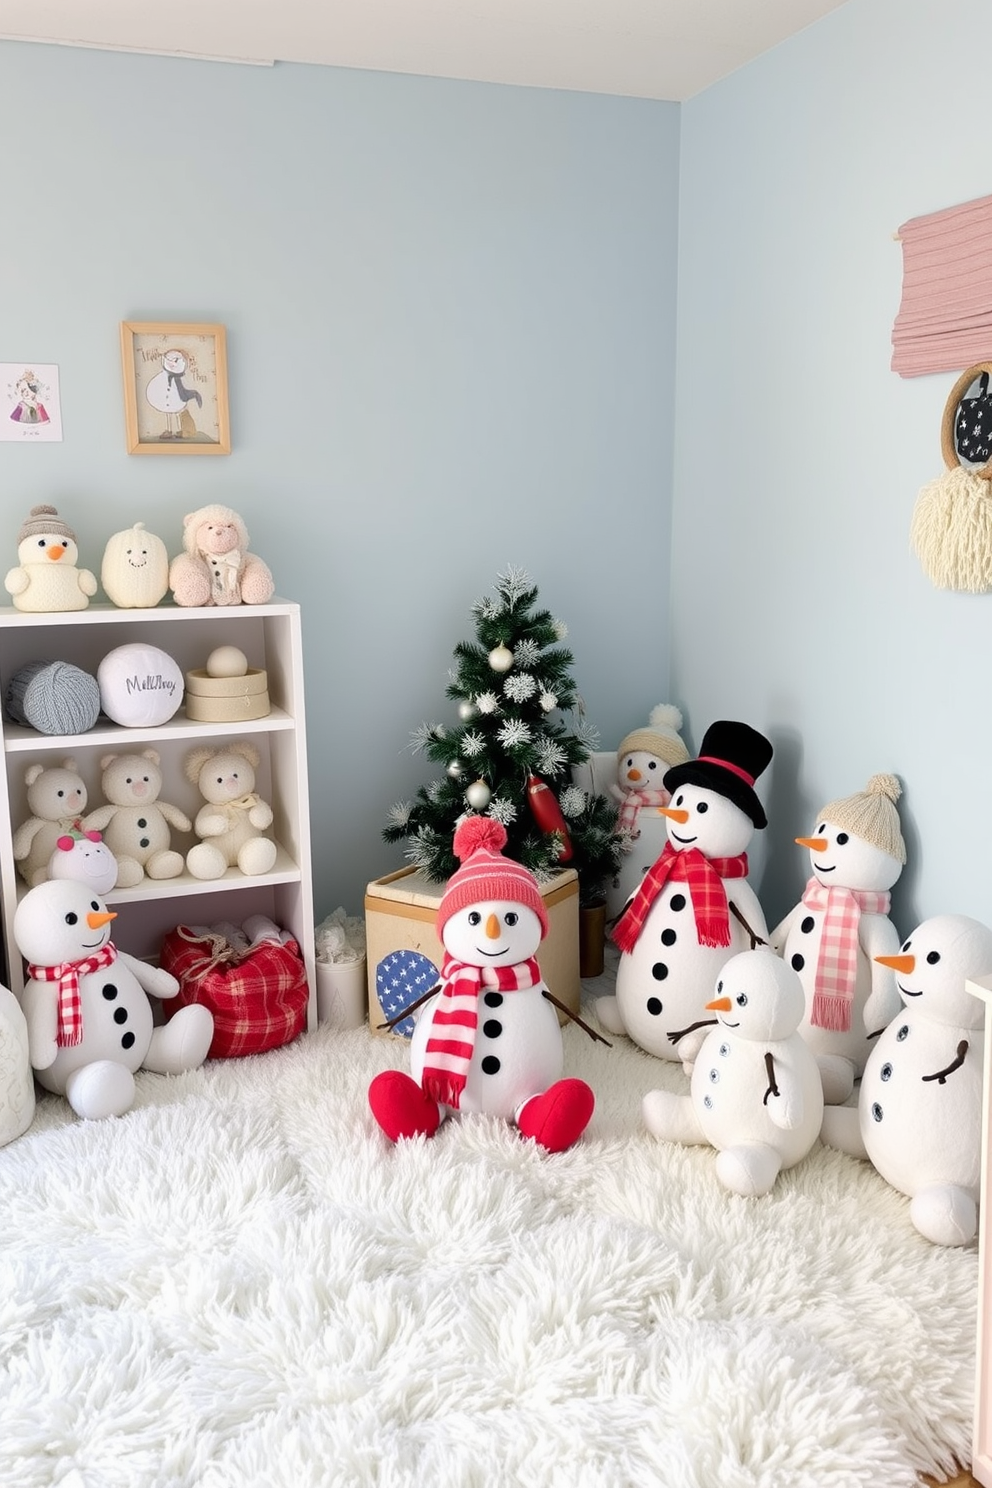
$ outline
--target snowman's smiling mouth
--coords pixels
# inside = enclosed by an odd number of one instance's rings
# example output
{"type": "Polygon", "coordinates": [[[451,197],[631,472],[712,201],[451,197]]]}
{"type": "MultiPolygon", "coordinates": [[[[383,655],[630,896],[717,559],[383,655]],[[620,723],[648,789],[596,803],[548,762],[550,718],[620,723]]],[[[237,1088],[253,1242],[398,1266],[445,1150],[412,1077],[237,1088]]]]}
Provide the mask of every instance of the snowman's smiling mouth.
{"type": "Polygon", "coordinates": [[[697,836],[695,835],[691,837],[681,837],[673,832],[671,834],[673,840],[685,844],[691,844],[697,840],[697,836]]]}
{"type": "Polygon", "coordinates": [[[478,947],[476,949],[478,954],[489,957],[493,957],[505,954],[506,948],[501,948],[494,951],[487,951],[478,947]]]}
{"type": "Polygon", "coordinates": [[[814,862],[812,866],[817,873],[828,873],[836,870],[835,869],[836,865],[824,866],[814,862]]]}
{"type": "Polygon", "coordinates": [[[740,1022],[731,1022],[727,1019],[722,1020],[725,1027],[732,1028],[736,1028],[740,1026],[740,1022]]]}
{"type": "Polygon", "coordinates": [[[901,984],[897,983],[897,988],[902,996],[917,997],[922,995],[922,991],[912,991],[901,984]]]}
{"type": "Polygon", "coordinates": [[[109,931],[107,935],[101,935],[97,942],[91,943],[83,943],[83,949],[96,949],[102,947],[106,942],[109,937],[109,931]]]}

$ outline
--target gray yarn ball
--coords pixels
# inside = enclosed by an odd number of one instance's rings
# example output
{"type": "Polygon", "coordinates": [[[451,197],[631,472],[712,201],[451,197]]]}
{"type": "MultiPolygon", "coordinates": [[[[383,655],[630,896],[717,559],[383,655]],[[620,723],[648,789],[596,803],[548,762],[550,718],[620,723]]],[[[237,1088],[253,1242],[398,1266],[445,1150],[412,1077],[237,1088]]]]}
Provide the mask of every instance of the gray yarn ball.
{"type": "Polygon", "coordinates": [[[25,665],[10,679],[5,694],[5,708],[14,722],[49,735],[67,735],[85,732],[93,727],[100,713],[100,689],[95,677],[67,662],[34,661],[25,665]]]}

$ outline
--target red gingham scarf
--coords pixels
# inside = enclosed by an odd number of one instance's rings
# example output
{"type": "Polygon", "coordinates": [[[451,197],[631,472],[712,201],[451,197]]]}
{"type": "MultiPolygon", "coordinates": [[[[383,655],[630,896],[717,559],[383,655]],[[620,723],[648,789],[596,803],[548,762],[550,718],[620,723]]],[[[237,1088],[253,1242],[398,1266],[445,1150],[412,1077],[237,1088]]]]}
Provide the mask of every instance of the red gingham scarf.
{"type": "Polygon", "coordinates": [[[620,807],[618,822],[619,830],[628,832],[632,836],[636,835],[636,824],[640,809],[667,805],[671,798],[670,793],[662,789],[626,791],[620,807]]]}
{"type": "Polygon", "coordinates": [[[457,1109],[466,1082],[478,1024],[478,1000],[483,987],[491,987],[505,993],[534,987],[542,978],[536,959],[530,958],[511,966],[497,967],[469,965],[446,955],[442,970],[443,989],[433,1015],[431,1033],[426,1046],[426,1060],[421,1082],[424,1092],[440,1103],[457,1109]]]}
{"type": "Polygon", "coordinates": [[[803,906],[824,912],[814,984],[814,992],[810,1018],[811,1025],[833,1031],[846,1032],[850,1030],[857,970],[858,930],[861,913],[888,914],[891,895],[885,891],[861,891],[839,886],[828,887],[814,877],[807,882],[802,899],[803,906]]]}
{"type": "Polygon", "coordinates": [[[722,879],[747,877],[747,853],[727,858],[708,858],[696,847],[679,851],[669,842],[655,863],[644,877],[628,908],[614,928],[613,939],[623,953],[632,951],[642,930],[650,908],[669,878],[687,883],[694,911],[698,944],[714,947],[729,946],[731,942],[727,896],[722,879]]]}
{"type": "Polygon", "coordinates": [[[109,941],[103,948],[85,959],[48,966],[27,965],[28,976],[35,980],[59,982],[56,1044],[61,1048],[79,1045],[83,1037],[82,1014],[79,986],[80,977],[113,963],[117,956],[116,947],[109,941]]]}

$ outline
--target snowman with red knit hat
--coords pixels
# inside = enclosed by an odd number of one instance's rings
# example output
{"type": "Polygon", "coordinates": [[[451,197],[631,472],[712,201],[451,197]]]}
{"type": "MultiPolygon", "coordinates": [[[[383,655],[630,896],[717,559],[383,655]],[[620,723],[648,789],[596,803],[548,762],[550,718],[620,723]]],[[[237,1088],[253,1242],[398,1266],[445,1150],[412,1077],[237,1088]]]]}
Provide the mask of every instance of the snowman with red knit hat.
{"type": "Polygon", "coordinates": [[[591,1117],[595,1100],[591,1088],[579,1079],[563,1079],[563,1042],[554,999],[543,982],[535,954],[548,929],[546,909],[534,874],[502,854],[507,839],[504,827],[492,817],[469,816],[456,828],[453,846],[462,866],[450,878],[437,913],[436,929],[445,951],[439,991],[423,1003],[411,1040],[411,1074],[389,1069],[374,1077],[367,1094],[374,1118],[390,1139],[433,1135],[450,1112],[492,1114],[514,1122],[522,1134],[551,1152],[563,1151],[578,1139],[591,1117]]]}
{"type": "Polygon", "coordinates": [[[747,848],[755,830],[766,827],[766,815],[753,786],[772,758],[772,745],[761,733],[741,721],[719,720],[707,728],[698,757],[671,767],[662,782],[673,798],[668,806],[657,808],[667,820],[668,844],[642,881],[612,934],[622,953],[617,972],[615,997],[600,998],[596,1008],[606,1029],[625,1034],[648,1053],[690,1067],[715,1019],[705,1009],[723,962],[767,937],[766,921],[748,878],[747,848]]]}

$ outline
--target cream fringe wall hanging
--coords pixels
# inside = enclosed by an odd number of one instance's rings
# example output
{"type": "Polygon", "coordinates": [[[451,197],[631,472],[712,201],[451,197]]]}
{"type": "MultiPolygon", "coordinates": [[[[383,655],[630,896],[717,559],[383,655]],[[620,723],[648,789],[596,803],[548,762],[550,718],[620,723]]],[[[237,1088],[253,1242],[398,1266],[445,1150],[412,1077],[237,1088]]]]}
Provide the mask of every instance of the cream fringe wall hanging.
{"type": "Polygon", "coordinates": [[[978,593],[992,590],[992,395],[988,390],[992,362],[975,364],[959,377],[946,401],[941,428],[941,447],[947,471],[919,491],[912,518],[910,540],[926,574],[936,587],[978,593]]]}

